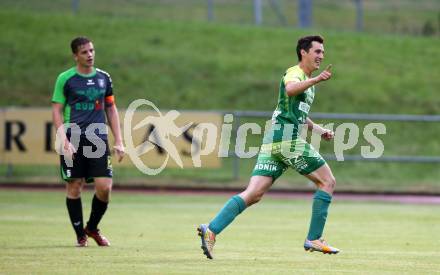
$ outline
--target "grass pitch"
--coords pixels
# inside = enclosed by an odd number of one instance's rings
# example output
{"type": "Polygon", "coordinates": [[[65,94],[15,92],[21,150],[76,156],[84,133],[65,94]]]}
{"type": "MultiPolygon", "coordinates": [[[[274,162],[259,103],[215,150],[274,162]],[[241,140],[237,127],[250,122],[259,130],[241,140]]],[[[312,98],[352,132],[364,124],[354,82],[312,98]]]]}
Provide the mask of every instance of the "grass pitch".
{"type": "MultiPolygon", "coordinates": [[[[31,191],[14,191],[2,189],[0,193],[0,274],[30,273],[35,274],[94,274],[98,273],[115,274],[250,274],[339,274],[343,273],[364,274],[431,274],[440,271],[440,256],[438,234],[440,227],[438,216],[440,207],[436,205],[407,205],[392,203],[360,203],[335,200],[331,208],[325,233],[331,244],[343,249],[339,255],[326,255],[304,252],[302,245],[308,227],[311,204],[309,200],[266,197],[261,203],[248,209],[228,228],[218,237],[213,261],[206,259],[200,248],[200,241],[196,234],[196,226],[200,223],[209,221],[221,207],[229,195],[196,195],[142,194],[114,192],[109,210],[100,226],[113,245],[108,248],[101,248],[92,243],[86,248],[74,248],[74,234],[68,220],[64,193],[60,191],[35,192],[31,191]]],[[[83,194],[84,217],[88,218],[92,194],[89,190],[83,194]]]]}

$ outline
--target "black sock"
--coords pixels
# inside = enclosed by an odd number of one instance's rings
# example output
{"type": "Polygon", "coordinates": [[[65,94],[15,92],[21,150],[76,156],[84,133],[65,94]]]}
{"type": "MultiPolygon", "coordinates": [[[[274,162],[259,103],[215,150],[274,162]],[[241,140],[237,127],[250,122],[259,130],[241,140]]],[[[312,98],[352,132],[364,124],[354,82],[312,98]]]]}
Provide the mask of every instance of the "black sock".
{"type": "Polygon", "coordinates": [[[75,199],[66,198],[66,204],[68,211],[71,223],[74,229],[77,236],[77,238],[79,238],[85,235],[83,224],[83,218],[82,207],[81,198],[75,199]]]}
{"type": "Polygon", "coordinates": [[[91,230],[96,230],[99,223],[101,219],[106,211],[108,204],[108,202],[106,202],[99,200],[95,194],[92,201],[92,207],[90,217],[88,222],[87,223],[87,228],[91,230]]]}

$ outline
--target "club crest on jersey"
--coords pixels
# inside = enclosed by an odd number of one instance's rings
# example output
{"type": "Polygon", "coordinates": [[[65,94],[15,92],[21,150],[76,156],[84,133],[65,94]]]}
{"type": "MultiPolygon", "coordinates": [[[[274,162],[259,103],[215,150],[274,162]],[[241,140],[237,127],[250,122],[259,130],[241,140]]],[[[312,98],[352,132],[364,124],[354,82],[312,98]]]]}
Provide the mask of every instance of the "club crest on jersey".
{"type": "Polygon", "coordinates": [[[305,157],[297,156],[292,160],[294,160],[293,164],[296,169],[299,170],[303,170],[307,168],[308,167],[308,163],[307,162],[304,158],[305,157]]]}
{"type": "Polygon", "coordinates": [[[98,79],[98,85],[100,88],[104,88],[105,86],[105,84],[104,79],[98,79]]]}

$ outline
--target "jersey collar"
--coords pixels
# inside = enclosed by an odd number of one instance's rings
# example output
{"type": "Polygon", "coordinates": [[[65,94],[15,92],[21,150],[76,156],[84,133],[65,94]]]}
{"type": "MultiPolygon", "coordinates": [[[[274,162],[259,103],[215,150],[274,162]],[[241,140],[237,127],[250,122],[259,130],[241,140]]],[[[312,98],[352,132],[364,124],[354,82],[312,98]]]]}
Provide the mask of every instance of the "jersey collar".
{"type": "Polygon", "coordinates": [[[78,71],[76,67],[74,67],[76,73],[81,76],[84,77],[89,78],[87,77],[92,77],[96,75],[96,69],[94,66],[92,72],[88,74],[83,74],[79,72],[78,71]]]}

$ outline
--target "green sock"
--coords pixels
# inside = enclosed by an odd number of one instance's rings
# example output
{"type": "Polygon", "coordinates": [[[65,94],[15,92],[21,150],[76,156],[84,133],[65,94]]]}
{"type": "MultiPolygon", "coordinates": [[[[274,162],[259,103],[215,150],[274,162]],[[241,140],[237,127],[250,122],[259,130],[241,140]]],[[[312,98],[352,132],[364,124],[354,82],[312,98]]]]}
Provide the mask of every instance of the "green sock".
{"type": "Polygon", "coordinates": [[[332,196],[326,192],[319,189],[315,192],[312,209],[312,214],[310,226],[307,238],[309,240],[315,240],[321,238],[324,228],[328,212],[328,208],[331,202],[332,196]]]}
{"type": "Polygon", "coordinates": [[[228,200],[224,206],[213,220],[209,224],[209,228],[213,233],[218,234],[232,222],[235,218],[237,216],[246,208],[246,204],[244,200],[239,196],[235,195],[228,200]]]}

